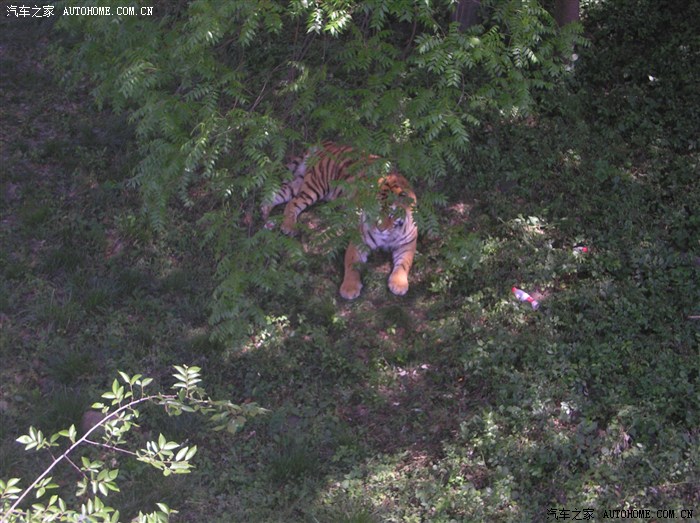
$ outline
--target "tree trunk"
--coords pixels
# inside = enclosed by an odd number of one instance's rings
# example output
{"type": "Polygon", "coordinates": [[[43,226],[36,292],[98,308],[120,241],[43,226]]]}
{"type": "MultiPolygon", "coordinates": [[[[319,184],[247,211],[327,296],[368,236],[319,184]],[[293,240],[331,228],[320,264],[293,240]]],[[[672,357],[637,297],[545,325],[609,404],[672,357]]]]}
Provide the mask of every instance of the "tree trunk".
{"type": "Polygon", "coordinates": [[[457,21],[460,25],[460,30],[463,32],[467,30],[470,26],[478,24],[481,21],[479,13],[481,5],[480,0],[460,0],[455,11],[453,12],[451,17],[452,21],[457,21]]]}
{"type": "Polygon", "coordinates": [[[560,27],[572,22],[579,21],[580,19],[579,0],[555,0],[554,17],[560,27]]]}

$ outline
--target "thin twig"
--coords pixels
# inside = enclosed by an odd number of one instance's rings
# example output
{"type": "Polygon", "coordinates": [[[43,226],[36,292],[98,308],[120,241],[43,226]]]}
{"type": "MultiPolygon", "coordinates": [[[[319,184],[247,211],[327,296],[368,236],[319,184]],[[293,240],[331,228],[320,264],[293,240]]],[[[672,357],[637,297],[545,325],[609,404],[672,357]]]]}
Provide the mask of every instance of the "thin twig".
{"type": "Polygon", "coordinates": [[[260,93],[255,101],[249,110],[249,112],[253,112],[262,99],[265,92],[265,89],[267,85],[267,80],[265,80],[260,93]]]}
{"type": "Polygon", "coordinates": [[[84,439],[85,443],[105,448],[114,451],[119,452],[133,456],[138,456],[138,454],[134,452],[104,443],[99,442],[87,439],[84,439]]]}
{"type": "MultiPolygon", "coordinates": [[[[78,473],[84,477],[87,477],[85,473],[69,458],[67,457],[65,458],[72,467],[75,468],[78,473]]],[[[50,456],[55,460],[57,459],[56,458],[52,451],[51,453],[49,450],[50,456]]]]}
{"type": "Polygon", "coordinates": [[[411,47],[414,42],[415,36],[417,29],[417,24],[418,22],[416,17],[413,23],[412,32],[409,38],[406,43],[406,45],[402,53],[402,59],[404,60],[410,55],[411,47]]]}

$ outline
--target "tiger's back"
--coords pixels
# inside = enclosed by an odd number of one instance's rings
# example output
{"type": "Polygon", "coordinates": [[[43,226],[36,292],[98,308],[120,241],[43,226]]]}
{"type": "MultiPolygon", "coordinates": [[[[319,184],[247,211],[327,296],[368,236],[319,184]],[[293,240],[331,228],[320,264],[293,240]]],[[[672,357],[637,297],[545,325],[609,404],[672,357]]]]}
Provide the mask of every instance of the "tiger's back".
{"type": "MultiPolygon", "coordinates": [[[[296,158],[287,165],[294,174],[292,179],[282,184],[280,189],[267,204],[262,205],[262,218],[267,219],[272,208],[282,203],[287,203],[285,209],[282,230],[285,234],[292,234],[299,214],[308,207],[320,200],[330,201],[339,197],[343,191],[343,185],[335,182],[351,181],[361,166],[356,165],[359,161],[353,154],[353,149],[348,146],[340,146],[330,142],[324,142],[320,148],[312,148],[301,157],[296,158]]],[[[371,162],[377,156],[371,156],[361,160],[371,162]]]]}

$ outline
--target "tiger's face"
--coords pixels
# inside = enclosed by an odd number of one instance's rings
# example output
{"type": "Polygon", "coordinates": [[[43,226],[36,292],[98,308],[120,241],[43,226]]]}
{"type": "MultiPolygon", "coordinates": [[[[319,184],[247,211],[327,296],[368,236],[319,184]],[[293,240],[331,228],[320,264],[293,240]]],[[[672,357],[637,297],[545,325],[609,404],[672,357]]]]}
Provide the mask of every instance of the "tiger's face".
{"type": "Polygon", "coordinates": [[[395,174],[391,174],[385,177],[379,179],[381,214],[377,221],[377,228],[381,231],[390,231],[390,230],[403,227],[408,220],[412,220],[412,210],[415,204],[415,196],[404,178],[395,174]]]}

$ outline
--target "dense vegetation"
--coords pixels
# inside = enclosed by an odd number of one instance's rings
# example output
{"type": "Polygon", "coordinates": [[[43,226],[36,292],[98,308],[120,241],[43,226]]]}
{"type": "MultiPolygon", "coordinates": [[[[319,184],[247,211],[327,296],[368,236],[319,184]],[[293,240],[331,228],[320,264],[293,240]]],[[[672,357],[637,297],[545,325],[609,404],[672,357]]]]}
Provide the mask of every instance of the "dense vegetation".
{"type": "MultiPolygon", "coordinates": [[[[572,26],[561,32],[536,1],[485,2],[483,23],[463,33],[449,24],[448,3],[398,2],[224,2],[158,3],[154,18],[64,18],[57,23],[2,19],[1,164],[3,178],[0,265],[0,478],[20,476],[29,481],[47,465],[40,455],[23,455],[16,440],[32,424],[50,433],[76,423],[118,371],[147,374],[166,386],[173,363],[201,366],[211,396],[255,402],[271,410],[235,436],[206,432],[197,421],[149,410],[135,439],[148,440],[160,432],[198,447],[194,473],[167,479],[137,460],[120,463],[120,490],[105,499],[128,518],[162,501],[179,510],[173,521],[546,521],[548,509],[664,508],[700,510],[700,236],[697,123],[700,119],[698,5],[644,0],[586,2],[583,17],[587,47],[572,26]],[[365,291],[351,304],[338,297],[346,219],[333,205],[316,208],[302,219],[309,227],[296,240],[263,229],[256,207],[281,182],[286,154],[328,137],[393,159],[419,193],[422,236],[408,296],[397,299],[385,289],[389,260],[376,254],[364,274],[365,291]],[[543,305],[536,311],[512,298],[513,284],[535,293],[543,305]],[[580,56],[572,70],[567,60],[574,41],[580,56]]],[[[54,478],[63,486],[75,483],[75,470],[65,466],[54,478]]]]}

